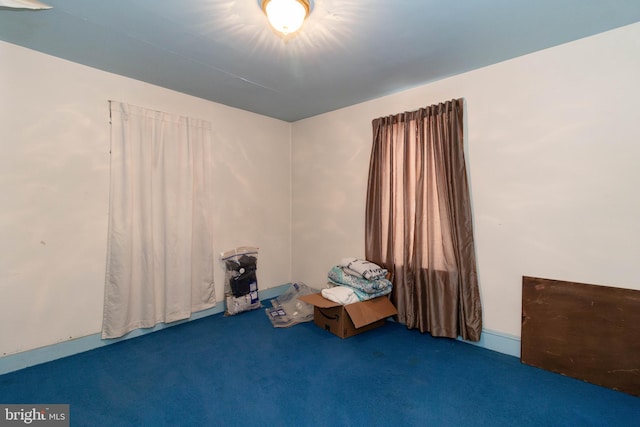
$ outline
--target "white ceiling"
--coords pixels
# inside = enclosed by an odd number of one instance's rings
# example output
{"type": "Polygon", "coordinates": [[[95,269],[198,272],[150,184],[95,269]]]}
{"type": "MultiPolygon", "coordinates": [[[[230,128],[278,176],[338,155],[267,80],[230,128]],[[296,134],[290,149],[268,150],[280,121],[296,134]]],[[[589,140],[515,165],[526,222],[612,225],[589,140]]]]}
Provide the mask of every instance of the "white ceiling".
{"type": "Polygon", "coordinates": [[[270,28],[257,0],[44,0],[53,9],[42,11],[20,11],[0,9],[0,39],[72,61],[227,105],[288,121],[294,121],[371,99],[625,25],[640,21],[640,0],[314,0],[312,12],[300,33],[288,40],[280,39],[270,28]]]}

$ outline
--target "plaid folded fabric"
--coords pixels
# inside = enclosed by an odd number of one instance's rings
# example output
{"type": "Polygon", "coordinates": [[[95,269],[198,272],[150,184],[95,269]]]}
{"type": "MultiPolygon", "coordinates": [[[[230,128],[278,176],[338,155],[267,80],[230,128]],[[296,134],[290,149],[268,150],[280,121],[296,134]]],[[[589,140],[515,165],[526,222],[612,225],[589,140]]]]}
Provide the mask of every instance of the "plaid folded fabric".
{"type": "Polygon", "coordinates": [[[356,276],[350,274],[344,271],[343,267],[339,266],[335,266],[329,271],[328,278],[331,283],[341,286],[347,286],[353,288],[359,300],[362,301],[389,294],[392,289],[392,285],[390,281],[384,278],[369,280],[356,276]]]}
{"type": "Polygon", "coordinates": [[[343,258],[340,263],[340,266],[345,268],[348,273],[353,275],[360,276],[368,280],[373,280],[385,277],[389,271],[372,262],[352,257],[353,258],[343,258]]]}

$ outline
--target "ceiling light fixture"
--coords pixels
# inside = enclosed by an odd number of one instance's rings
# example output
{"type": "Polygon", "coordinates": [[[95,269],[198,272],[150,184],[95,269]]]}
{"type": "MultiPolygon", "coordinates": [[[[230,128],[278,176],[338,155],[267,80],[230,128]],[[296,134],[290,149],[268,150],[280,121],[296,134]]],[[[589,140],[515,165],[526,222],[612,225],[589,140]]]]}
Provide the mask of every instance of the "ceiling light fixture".
{"type": "Polygon", "coordinates": [[[41,2],[36,0],[0,0],[0,9],[9,9],[38,10],[51,9],[52,7],[41,2]]]}
{"type": "Polygon", "coordinates": [[[262,0],[262,8],[266,15],[272,27],[277,31],[285,35],[293,33],[299,30],[303,24],[311,9],[309,0],[262,0]]]}

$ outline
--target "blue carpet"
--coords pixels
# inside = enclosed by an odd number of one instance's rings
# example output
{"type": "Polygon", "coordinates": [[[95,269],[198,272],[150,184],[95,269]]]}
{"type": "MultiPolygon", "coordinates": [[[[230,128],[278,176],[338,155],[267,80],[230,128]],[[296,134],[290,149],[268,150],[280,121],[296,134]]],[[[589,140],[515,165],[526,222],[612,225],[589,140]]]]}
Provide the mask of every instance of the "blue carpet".
{"type": "Polygon", "coordinates": [[[639,426],[640,399],[632,396],[521,364],[516,358],[449,339],[438,339],[409,330],[400,324],[389,322],[381,328],[343,340],[308,322],[284,329],[273,329],[262,309],[229,317],[215,315],[80,354],[0,376],[0,403],[40,404],[70,404],[71,426],[451,426],[639,426]]]}

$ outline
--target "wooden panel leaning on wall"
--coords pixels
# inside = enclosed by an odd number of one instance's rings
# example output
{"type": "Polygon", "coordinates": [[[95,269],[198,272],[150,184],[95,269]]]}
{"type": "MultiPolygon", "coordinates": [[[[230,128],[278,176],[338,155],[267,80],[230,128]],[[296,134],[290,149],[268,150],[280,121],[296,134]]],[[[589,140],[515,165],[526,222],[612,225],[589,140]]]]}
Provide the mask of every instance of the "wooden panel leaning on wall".
{"type": "Polygon", "coordinates": [[[521,362],[533,366],[634,395],[640,396],[640,291],[611,287],[529,277],[523,276],[522,303],[521,362]]]}

